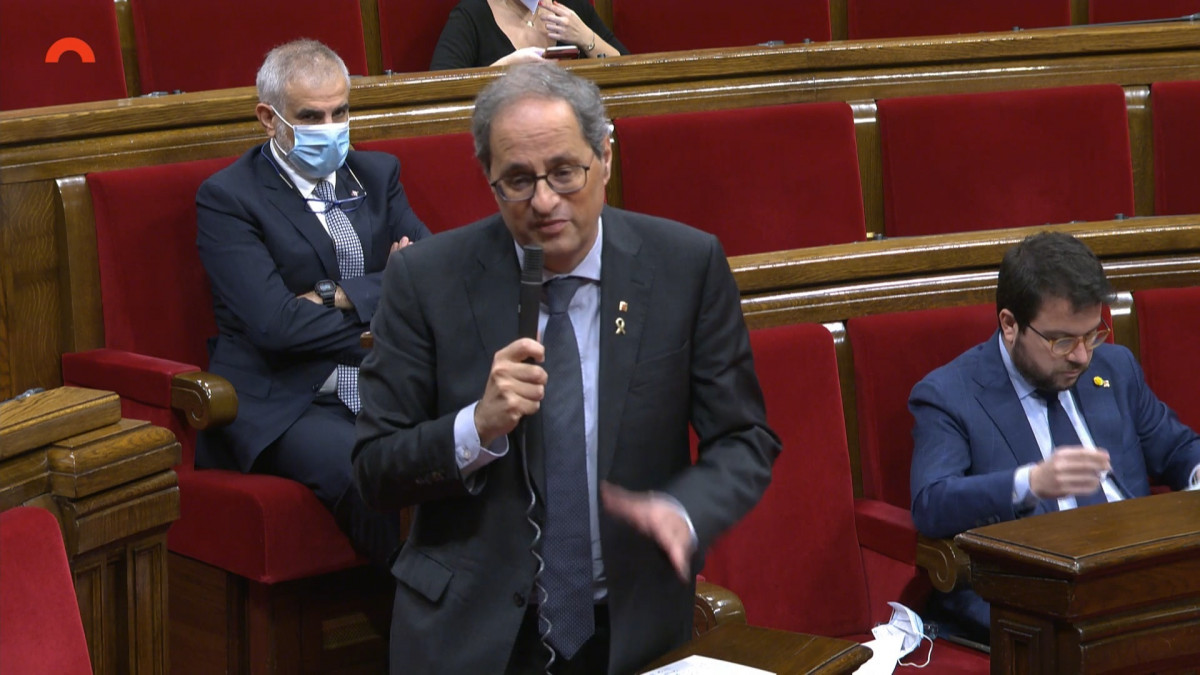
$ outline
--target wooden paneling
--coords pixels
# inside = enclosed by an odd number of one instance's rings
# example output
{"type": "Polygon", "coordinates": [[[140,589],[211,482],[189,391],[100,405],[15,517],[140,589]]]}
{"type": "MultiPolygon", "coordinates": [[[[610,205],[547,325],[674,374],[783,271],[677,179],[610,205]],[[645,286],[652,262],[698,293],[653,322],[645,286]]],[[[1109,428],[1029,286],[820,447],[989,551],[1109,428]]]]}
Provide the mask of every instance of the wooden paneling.
{"type": "Polygon", "coordinates": [[[57,180],[56,218],[62,227],[59,242],[60,301],[65,309],[62,325],[62,352],[82,351],[104,347],[104,333],[95,225],[90,191],[83,176],[69,176],[57,180]]]}
{"type": "Polygon", "coordinates": [[[1126,103],[1130,136],[1132,169],[1134,181],[1135,216],[1154,216],[1154,180],[1153,135],[1149,86],[1126,87],[1126,103]]]}
{"type": "Polygon", "coordinates": [[[44,181],[34,183],[0,184],[0,266],[6,299],[5,312],[6,326],[4,331],[8,339],[7,367],[9,388],[0,392],[0,401],[32,387],[51,388],[62,381],[57,355],[61,352],[61,318],[63,314],[59,284],[59,270],[53,183],[44,181]]]}

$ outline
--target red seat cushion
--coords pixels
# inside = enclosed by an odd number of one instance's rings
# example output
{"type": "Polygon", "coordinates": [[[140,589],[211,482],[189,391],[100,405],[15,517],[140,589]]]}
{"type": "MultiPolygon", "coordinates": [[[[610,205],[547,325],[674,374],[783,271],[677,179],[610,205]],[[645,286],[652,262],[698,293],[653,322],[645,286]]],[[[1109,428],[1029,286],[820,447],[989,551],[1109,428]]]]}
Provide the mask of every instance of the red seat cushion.
{"type": "Polygon", "coordinates": [[[0,110],[6,110],[121,98],[126,97],[126,86],[113,0],[55,0],[53,6],[33,0],[0,0],[0,40],[4,56],[0,63],[0,110]],[[83,42],[61,41],[64,37],[83,42]],[[68,46],[70,51],[59,51],[68,46]]]}
{"type": "Polygon", "coordinates": [[[974,2],[967,0],[909,0],[899,3],[894,0],[847,0],[847,30],[849,39],[873,39],[894,37],[999,31],[1006,31],[1016,27],[1029,28],[1071,25],[1070,0],[1011,0],[974,2]]]}
{"type": "Polygon", "coordinates": [[[263,583],[273,583],[312,576],[355,566],[361,562],[330,513],[305,485],[281,477],[217,470],[179,468],[181,516],[168,533],[168,547],[173,551],[263,583]]]}
{"type": "Polygon", "coordinates": [[[831,35],[829,0],[760,0],[752,5],[711,0],[611,0],[614,32],[633,54],[706,48],[747,46],[775,40],[796,44],[805,40],[828,41],[831,35]]]}
{"type": "Polygon", "coordinates": [[[615,121],[624,208],[674,219],[717,235],[728,256],[865,240],[865,223],[852,112],[846,103],[788,105],[622,118],[615,121]]]}
{"type": "Polygon", "coordinates": [[[878,106],[883,171],[886,235],[897,236],[982,230],[1087,220],[1112,220],[1117,214],[1134,215],[1132,167],[1124,91],[1118,84],[1094,86],[880,100],[878,106]]]}
{"type": "Polygon", "coordinates": [[[89,675],[92,671],[73,579],[58,522],[48,510],[32,507],[17,507],[0,512],[0,673],[30,675],[89,675]]]}
{"type": "Polygon", "coordinates": [[[357,149],[385,152],[395,155],[401,162],[401,181],[413,210],[434,233],[467,224],[497,212],[497,203],[479,162],[475,157],[473,137],[469,132],[371,141],[355,144],[357,149]]]}
{"type": "Polygon", "coordinates": [[[1195,348],[1200,331],[1200,287],[1153,289],[1135,292],[1134,297],[1139,333],[1139,359],[1145,375],[1146,383],[1157,396],[1177,413],[1181,421],[1193,429],[1200,430],[1200,393],[1196,386],[1196,373],[1200,371],[1200,352],[1195,348]]]}
{"type": "Polygon", "coordinates": [[[458,4],[459,0],[427,0],[423,2],[414,2],[410,0],[378,0],[380,49],[382,53],[382,68],[398,73],[429,71],[434,50],[451,10],[458,4]]]}
{"type": "Polygon", "coordinates": [[[858,317],[847,320],[847,332],[853,356],[863,496],[907,510],[911,508],[909,477],[913,448],[912,435],[913,418],[906,405],[913,386],[930,372],[954,359],[964,351],[988,338],[997,328],[997,315],[994,305],[977,305],[858,317]]]}
{"type": "Polygon", "coordinates": [[[311,38],[321,41],[340,55],[352,75],[367,75],[367,63],[360,4],[358,0],[256,0],[249,2],[238,0],[130,0],[138,48],[137,53],[142,92],[196,91],[254,85],[257,71],[268,51],[278,45],[300,38],[311,38]]]}
{"type": "Polygon", "coordinates": [[[1100,23],[1154,19],[1175,18],[1200,12],[1200,0],[1088,0],[1089,23],[1100,23]]]}
{"type": "Polygon", "coordinates": [[[1197,123],[1197,112],[1200,108],[1200,81],[1158,82],[1152,85],[1151,92],[1155,162],[1155,213],[1161,215],[1200,213],[1200,127],[1197,123]]]}

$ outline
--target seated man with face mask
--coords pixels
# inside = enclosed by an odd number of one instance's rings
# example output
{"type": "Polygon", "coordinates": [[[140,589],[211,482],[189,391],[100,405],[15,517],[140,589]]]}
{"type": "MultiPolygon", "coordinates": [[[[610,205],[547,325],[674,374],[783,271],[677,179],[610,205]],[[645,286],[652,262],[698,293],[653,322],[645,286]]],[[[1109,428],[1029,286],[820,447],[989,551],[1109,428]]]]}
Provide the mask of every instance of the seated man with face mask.
{"type": "Polygon", "coordinates": [[[374,512],[364,504],[351,484],[350,454],[355,442],[358,366],[365,352],[358,344],[378,305],[382,270],[392,252],[430,234],[410,207],[399,179],[399,162],[389,154],[349,151],[349,75],[341,58],[320,42],[301,40],[272,49],[258,72],[256,116],[269,138],[202,184],[197,196],[199,253],[210,280],[219,335],[210,341],[210,371],[229,379],[238,394],[239,410],[234,423],[199,435],[196,465],[281,475],[309,486],[334,515],[357,549],[383,567],[399,544],[396,515],[374,512]]]}

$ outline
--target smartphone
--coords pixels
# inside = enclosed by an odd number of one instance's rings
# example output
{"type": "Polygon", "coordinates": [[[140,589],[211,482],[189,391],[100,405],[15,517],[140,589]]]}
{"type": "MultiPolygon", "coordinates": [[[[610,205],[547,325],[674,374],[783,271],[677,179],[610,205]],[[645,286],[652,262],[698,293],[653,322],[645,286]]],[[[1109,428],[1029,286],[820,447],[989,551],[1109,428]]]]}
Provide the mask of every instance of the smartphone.
{"type": "Polygon", "coordinates": [[[563,46],[553,46],[546,49],[541,56],[546,59],[578,59],[580,51],[577,46],[571,45],[565,45],[563,46]]]}

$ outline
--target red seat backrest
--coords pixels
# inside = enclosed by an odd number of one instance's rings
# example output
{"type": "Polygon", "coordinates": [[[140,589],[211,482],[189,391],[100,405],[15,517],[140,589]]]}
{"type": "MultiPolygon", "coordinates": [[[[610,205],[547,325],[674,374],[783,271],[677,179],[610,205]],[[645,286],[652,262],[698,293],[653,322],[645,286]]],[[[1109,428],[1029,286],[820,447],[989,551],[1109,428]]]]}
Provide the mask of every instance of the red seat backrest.
{"type": "Polygon", "coordinates": [[[1200,12],[1200,0],[1088,0],[1089,23],[1099,23],[1168,18],[1175,18],[1200,12]]]}
{"type": "Polygon", "coordinates": [[[1200,126],[1197,122],[1197,112],[1200,108],[1200,81],[1156,82],[1151,88],[1155,165],[1155,214],[1168,215],[1200,213],[1200,126]]]}
{"type": "Polygon", "coordinates": [[[1132,167],[1124,91],[1119,84],[1063,88],[891,99],[878,101],[885,205],[885,233],[890,236],[934,234],[1093,220],[1112,220],[1117,214],[1134,215],[1132,167]]]}
{"type": "Polygon", "coordinates": [[[1163,401],[1176,412],[1182,422],[1195,430],[1200,430],[1200,393],[1196,386],[1196,373],[1200,371],[1200,352],[1195,348],[1200,331],[1200,287],[1143,290],[1133,293],[1139,333],[1139,358],[1148,386],[1163,401]]]}
{"type": "Polygon", "coordinates": [[[496,200],[475,154],[471,133],[451,134],[390,139],[357,143],[355,149],[385,152],[395,155],[401,162],[401,181],[414,212],[435,233],[470,223],[497,212],[496,200]]]}
{"type": "Polygon", "coordinates": [[[299,37],[320,40],[340,55],[352,75],[367,75],[367,61],[359,0],[256,0],[250,3],[239,0],[130,0],[138,48],[138,61],[142,92],[197,91],[254,85],[257,71],[269,50],[299,37]]]}
{"type": "Polygon", "coordinates": [[[848,104],[838,102],[775,106],[622,118],[615,120],[624,208],[673,219],[717,235],[728,256],[865,240],[865,224],[853,118],[848,104]]]}
{"type": "Polygon", "coordinates": [[[458,4],[459,0],[378,0],[379,27],[383,69],[398,73],[428,71],[434,50],[451,10],[458,4]]]}
{"type": "Polygon", "coordinates": [[[204,180],[236,159],[231,157],[93,173],[87,176],[96,224],[98,256],[106,347],[208,367],[207,339],[217,334],[207,276],[196,250],[196,192],[204,180]]]}
{"type": "Polygon", "coordinates": [[[834,343],[829,330],[818,324],[794,324],[750,331],[756,371],[765,396],[768,423],[783,440],[783,451],[774,465],[771,485],[759,505],[711,548],[703,574],[707,579],[736,591],[746,608],[748,622],[758,626],[835,636],[863,633],[870,629],[867,588],[853,514],[853,492],[834,343]]]}
{"type": "Polygon", "coordinates": [[[114,4],[112,0],[55,0],[53,4],[29,0],[0,0],[0,45],[4,45],[0,65],[0,110],[6,110],[121,98],[127,96],[114,4]]]}
{"type": "Polygon", "coordinates": [[[45,509],[33,507],[16,507],[0,512],[0,648],[0,673],[30,675],[90,675],[92,671],[75,587],[58,521],[45,509]]]}
{"type": "Polygon", "coordinates": [[[829,0],[763,0],[750,4],[712,0],[611,0],[614,33],[632,54],[723,47],[748,46],[776,40],[792,44],[806,40],[827,41],[831,38],[829,0]]]}
{"type": "Polygon", "coordinates": [[[907,0],[901,3],[894,0],[847,0],[847,30],[849,39],[873,39],[906,36],[937,35],[1011,30],[1015,27],[1028,28],[1071,25],[1070,0],[987,0],[983,1],[957,0],[907,0]]]}
{"type": "MultiPolygon", "coordinates": [[[[98,260],[106,347],[146,356],[173,360],[205,369],[208,363],[207,340],[217,334],[207,275],[199,258],[196,246],[196,193],[202,181],[234,161],[233,157],[92,173],[87,176],[96,224],[98,260]]],[[[195,432],[180,419],[129,396],[121,398],[124,417],[144,419],[173,430],[183,447],[183,466],[193,463],[195,432]]]]}
{"type": "Polygon", "coordinates": [[[907,510],[911,508],[909,478],[913,446],[911,432],[914,420],[906,405],[913,386],[934,369],[947,363],[971,347],[984,341],[998,328],[995,305],[976,305],[856,317],[847,321],[847,332],[853,356],[859,441],[859,455],[864,497],[883,501],[907,510]]]}

